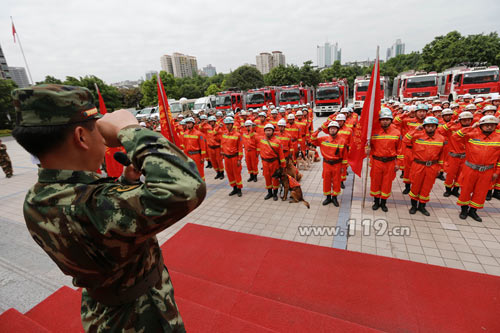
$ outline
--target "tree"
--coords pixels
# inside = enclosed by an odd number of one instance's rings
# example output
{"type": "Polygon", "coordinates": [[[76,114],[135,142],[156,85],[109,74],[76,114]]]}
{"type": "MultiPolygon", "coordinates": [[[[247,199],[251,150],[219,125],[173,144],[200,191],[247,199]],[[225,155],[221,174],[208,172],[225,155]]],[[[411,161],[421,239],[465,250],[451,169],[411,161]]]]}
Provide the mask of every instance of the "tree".
{"type": "Polygon", "coordinates": [[[0,79],[0,129],[10,129],[14,126],[15,114],[13,102],[11,95],[12,92],[17,86],[14,81],[7,79],[0,79]]]}
{"type": "Polygon", "coordinates": [[[140,103],[143,96],[139,88],[133,87],[135,88],[125,89],[119,89],[119,92],[121,96],[121,103],[123,107],[127,108],[131,108],[135,107],[136,108],[140,107],[140,103]]]}
{"type": "Polygon", "coordinates": [[[39,84],[62,84],[62,81],[52,76],[48,75],[47,75],[44,80],[40,82],[36,82],[37,86],[39,84]]]}
{"type": "Polygon", "coordinates": [[[222,91],[222,89],[214,83],[212,83],[207,89],[205,92],[205,96],[214,95],[218,92],[222,91]]]}
{"type": "Polygon", "coordinates": [[[289,65],[285,66],[281,65],[274,68],[268,73],[264,77],[266,85],[275,86],[279,86],[297,84],[299,83],[301,78],[301,74],[300,70],[297,66],[293,65],[289,65]]]}
{"type": "Polygon", "coordinates": [[[231,87],[238,88],[242,90],[247,90],[249,89],[263,87],[264,85],[264,80],[263,76],[257,69],[251,66],[245,65],[239,67],[228,76],[226,80],[226,86],[231,87]]]}
{"type": "Polygon", "coordinates": [[[317,86],[321,81],[321,75],[319,70],[313,68],[312,65],[312,61],[308,61],[304,62],[302,67],[300,69],[300,81],[304,83],[307,86],[317,86]]]}
{"type": "Polygon", "coordinates": [[[192,83],[187,83],[189,84],[185,84],[180,87],[180,95],[189,99],[192,98],[198,98],[203,96],[201,91],[199,87],[196,85],[192,83]]]}

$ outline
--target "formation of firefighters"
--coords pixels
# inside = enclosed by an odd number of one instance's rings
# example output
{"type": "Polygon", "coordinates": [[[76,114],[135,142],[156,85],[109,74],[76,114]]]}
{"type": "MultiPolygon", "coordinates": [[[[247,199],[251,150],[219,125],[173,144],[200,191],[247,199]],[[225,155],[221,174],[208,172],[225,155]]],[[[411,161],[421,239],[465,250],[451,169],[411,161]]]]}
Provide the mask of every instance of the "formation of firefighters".
{"type": "MultiPolygon", "coordinates": [[[[383,105],[373,128],[370,143],[366,150],[370,157],[371,177],[370,195],[374,198],[372,209],[388,211],[386,203],[391,194],[393,181],[398,170],[402,171],[401,177],[405,184],[404,194],[409,194],[411,201],[410,215],[418,211],[427,216],[431,214],[425,209],[436,178],[443,180],[446,190],[443,195],[447,197],[452,195],[458,197],[457,204],[461,207],[460,218],[465,220],[468,216],[481,223],[477,210],[483,208],[485,200],[500,199],[500,130],[498,117],[500,113],[500,97],[474,98],[467,94],[453,103],[436,100],[412,101],[408,103],[389,101],[383,105]]],[[[277,169],[295,165],[298,158],[303,158],[313,151],[319,161],[318,146],[323,159],[323,192],[326,197],[322,204],[339,206],[337,197],[341,192],[347,173],[347,158],[358,121],[358,115],[350,108],[344,108],[328,117],[320,127],[314,130],[312,107],[308,104],[282,107],[269,106],[236,113],[211,110],[201,111],[191,117],[177,116],[176,127],[185,153],[196,162],[200,175],[204,178],[205,160],[216,172],[215,179],[222,179],[227,175],[232,190],[229,195],[242,196],[242,161],[244,157],[249,175],[248,182],[257,182],[260,156],[267,194],[264,199],[278,200],[279,179],[272,176],[277,169]],[[318,136],[322,132],[327,135],[318,136]]]]}

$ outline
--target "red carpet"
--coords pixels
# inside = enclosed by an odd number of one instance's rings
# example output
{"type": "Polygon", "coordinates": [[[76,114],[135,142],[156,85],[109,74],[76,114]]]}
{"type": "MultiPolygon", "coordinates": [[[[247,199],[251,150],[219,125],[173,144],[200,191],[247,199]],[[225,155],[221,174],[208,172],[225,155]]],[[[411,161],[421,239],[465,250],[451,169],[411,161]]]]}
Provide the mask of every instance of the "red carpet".
{"type": "MultiPolygon", "coordinates": [[[[500,332],[500,277],[458,270],[353,252],[244,234],[190,224],[188,224],[161,247],[174,285],[176,299],[188,332],[371,332],[375,331],[408,332],[500,332]]],[[[80,307],[81,293],[67,287],[63,287],[23,315],[12,308],[0,315],[0,332],[81,332],[80,307]]]]}

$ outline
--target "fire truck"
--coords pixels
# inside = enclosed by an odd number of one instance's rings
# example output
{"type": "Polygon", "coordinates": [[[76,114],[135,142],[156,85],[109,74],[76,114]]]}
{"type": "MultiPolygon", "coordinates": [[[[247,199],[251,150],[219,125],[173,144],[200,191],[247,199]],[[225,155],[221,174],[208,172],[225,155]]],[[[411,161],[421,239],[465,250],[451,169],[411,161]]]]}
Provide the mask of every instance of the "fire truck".
{"type": "Polygon", "coordinates": [[[499,67],[495,66],[485,67],[487,66],[472,67],[462,66],[458,66],[446,70],[440,74],[439,87],[440,98],[443,100],[453,101],[467,93],[475,96],[500,93],[499,67]]]}
{"type": "Polygon", "coordinates": [[[305,87],[297,85],[289,85],[287,86],[282,86],[276,88],[277,99],[278,105],[283,106],[290,104],[290,105],[297,104],[305,104],[312,101],[312,89],[308,87],[305,87]]]}
{"type": "Polygon", "coordinates": [[[402,102],[418,99],[422,100],[430,98],[438,98],[438,87],[437,82],[438,76],[437,72],[429,72],[429,73],[421,71],[416,72],[410,71],[398,75],[394,80],[393,86],[394,88],[394,94],[395,98],[402,102]]]}
{"type": "Polygon", "coordinates": [[[271,103],[276,105],[276,92],[277,92],[275,87],[263,87],[265,88],[252,89],[248,90],[245,95],[246,107],[249,108],[258,108],[263,106],[267,106],[271,103]]]}
{"type": "MultiPolygon", "coordinates": [[[[363,107],[365,98],[366,98],[369,84],[370,80],[370,75],[365,76],[357,76],[354,82],[353,101],[353,109],[359,114],[363,107]]],[[[388,89],[389,77],[380,77],[380,99],[384,101],[386,94],[388,93],[388,89]]]]}
{"type": "Polygon", "coordinates": [[[314,112],[316,116],[323,116],[324,114],[331,113],[338,111],[343,107],[346,107],[348,102],[348,84],[347,79],[343,78],[344,79],[334,79],[330,82],[320,83],[316,89],[315,100],[314,112]]]}
{"type": "Polygon", "coordinates": [[[244,109],[245,104],[243,92],[236,90],[229,90],[227,91],[219,92],[216,96],[216,110],[222,110],[226,111],[229,109],[234,112],[238,112],[244,109]]]}

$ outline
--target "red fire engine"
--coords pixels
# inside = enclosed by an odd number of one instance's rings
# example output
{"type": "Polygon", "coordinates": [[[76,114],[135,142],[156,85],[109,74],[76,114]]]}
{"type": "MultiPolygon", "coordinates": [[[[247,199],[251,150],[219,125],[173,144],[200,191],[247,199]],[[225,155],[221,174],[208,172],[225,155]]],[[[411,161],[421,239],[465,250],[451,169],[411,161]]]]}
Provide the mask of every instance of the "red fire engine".
{"type": "Polygon", "coordinates": [[[432,98],[433,99],[438,97],[438,89],[437,80],[438,76],[437,72],[431,72],[427,73],[422,71],[418,72],[411,71],[409,72],[399,74],[394,80],[394,96],[401,101],[409,101],[413,99],[420,99],[420,100],[432,98]]]}
{"type": "Polygon", "coordinates": [[[242,91],[231,90],[225,91],[217,93],[216,100],[216,110],[223,110],[227,111],[229,109],[235,112],[239,112],[240,110],[244,109],[244,97],[242,91]]]}
{"type": "Polygon", "coordinates": [[[245,98],[246,104],[246,108],[258,108],[264,106],[269,106],[270,103],[276,105],[276,87],[263,87],[265,88],[251,89],[246,92],[245,98]]]}
{"type": "Polygon", "coordinates": [[[285,106],[289,104],[291,105],[296,104],[305,104],[312,101],[312,92],[311,88],[301,86],[297,85],[290,85],[288,86],[283,86],[276,88],[278,102],[280,106],[285,106]]]}
{"type": "Polygon", "coordinates": [[[346,107],[348,102],[348,84],[347,79],[343,78],[344,79],[334,79],[330,82],[320,83],[316,89],[315,102],[314,112],[317,116],[321,116],[326,113],[332,113],[338,111],[343,107],[346,107]]]}
{"type": "Polygon", "coordinates": [[[475,96],[487,94],[500,93],[499,67],[495,66],[485,67],[486,66],[476,67],[458,66],[444,71],[440,75],[439,86],[440,98],[444,100],[453,101],[467,93],[475,96]]]}
{"type": "MultiPolygon", "coordinates": [[[[353,102],[353,108],[358,114],[362,110],[365,98],[366,98],[368,88],[370,80],[370,75],[365,76],[359,76],[355,79],[354,83],[353,102]]],[[[388,88],[388,84],[389,80],[388,77],[380,77],[380,99],[384,101],[388,88]]]]}

